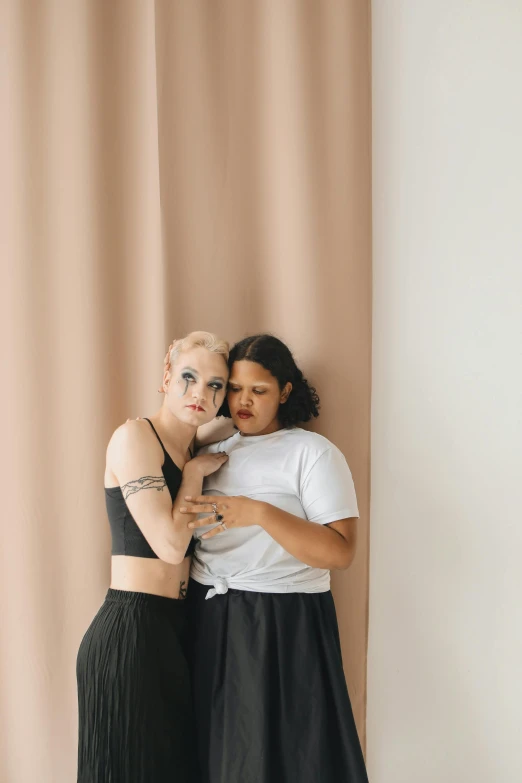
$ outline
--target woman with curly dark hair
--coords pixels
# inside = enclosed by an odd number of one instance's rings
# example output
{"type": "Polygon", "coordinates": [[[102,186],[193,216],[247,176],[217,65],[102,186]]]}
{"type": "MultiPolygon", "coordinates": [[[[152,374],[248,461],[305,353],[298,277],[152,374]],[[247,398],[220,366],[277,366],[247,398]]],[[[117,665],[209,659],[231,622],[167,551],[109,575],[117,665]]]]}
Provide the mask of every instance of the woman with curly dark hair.
{"type": "Polygon", "coordinates": [[[201,451],[208,453],[227,452],[229,462],[205,480],[203,497],[186,497],[181,512],[211,514],[190,523],[198,540],[193,561],[188,597],[191,632],[191,661],[201,783],[367,783],[367,776],[344,677],[336,614],[330,587],[330,569],[346,569],[353,560],[356,541],[357,502],[350,470],[342,453],[326,438],[296,426],[318,416],[319,398],[298,368],[288,346],[269,334],[247,337],[232,348],[229,361],[230,375],[227,398],[220,413],[232,419],[238,433],[201,451]]]}

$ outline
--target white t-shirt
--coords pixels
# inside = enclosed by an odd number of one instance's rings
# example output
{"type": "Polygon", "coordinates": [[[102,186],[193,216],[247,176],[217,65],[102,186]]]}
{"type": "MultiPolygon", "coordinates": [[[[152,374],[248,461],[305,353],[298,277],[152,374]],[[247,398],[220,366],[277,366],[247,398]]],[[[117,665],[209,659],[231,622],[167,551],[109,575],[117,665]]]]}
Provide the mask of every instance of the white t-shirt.
{"type": "MultiPolygon", "coordinates": [[[[219,471],[205,479],[204,493],[211,495],[241,495],[269,503],[298,517],[324,525],[341,519],[359,516],[352,475],[344,457],[338,448],[321,435],[295,427],[260,436],[243,436],[238,433],[227,440],[203,448],[200,453],[225,451],[230,459],[219,471]]],[[[278,593],[295,592],[315,593],[328,591],[330,587],[330,571],[305,565],[290,554],[259,526],[231,528],[209,539],[202,540],[200,536],[216,525],[213,524],[196,529],[195,536],[200,539],[193,558],[191,576],[201,584],[213,586],[206,598],[226,593],[229,587],[241,590],[278,593]]]]}

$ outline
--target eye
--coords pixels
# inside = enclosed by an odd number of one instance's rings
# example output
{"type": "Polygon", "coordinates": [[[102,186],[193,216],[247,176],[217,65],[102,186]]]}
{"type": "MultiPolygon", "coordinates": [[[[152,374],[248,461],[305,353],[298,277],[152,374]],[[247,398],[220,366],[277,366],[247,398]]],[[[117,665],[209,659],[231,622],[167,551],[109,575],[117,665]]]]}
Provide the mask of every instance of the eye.
{"type": "Polygon", "coordinates": [[[191,382],[195,382],[195,378],[194,377],[191,373],[187,372],[183,372],[185,373],[182,373],[182,379],[191,382]]]}
{"type": "Polygon", "coordinates": [[[229,392],[239,392],[240,390],[240,388],[233,386],[229,386],[228,389],[229,392]]]}
{"type": "Polygon", "coordinates": [[[213,390],[219,391],[223,389],[223,384],[219,382],[213,382],[209,384],[210,388],[215,389],[213,390]]]}
{"type": "Polygon", "coordinates": [[[258,395],[262,395],[266,393],[266,391],[264,390],[258,390],[254,389],[254,393],[258,395]]]}

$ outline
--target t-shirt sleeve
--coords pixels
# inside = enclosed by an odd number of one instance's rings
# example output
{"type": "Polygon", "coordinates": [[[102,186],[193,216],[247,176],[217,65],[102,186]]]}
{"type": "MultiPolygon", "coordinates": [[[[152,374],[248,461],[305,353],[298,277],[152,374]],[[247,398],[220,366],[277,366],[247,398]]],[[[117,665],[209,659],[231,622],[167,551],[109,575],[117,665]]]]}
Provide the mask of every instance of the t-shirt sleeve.
{"type": "Polygon", "coordinates": [[[223,449],[222,448],[223,441],[215,443],[205,445],[198,449],[195,456],[206,455],[204,454],[214,453],[214,454],[223,449]]]}
{"type": "Polygon", "coordinates": [[[357,502],[353,480],[349,467],[343,454],[334,446],[330,446],[315,462],[303,478],[301,489],[301,502],[308,520],[322,524],[326,524],[346,518],[359,517],[357,502]]]}

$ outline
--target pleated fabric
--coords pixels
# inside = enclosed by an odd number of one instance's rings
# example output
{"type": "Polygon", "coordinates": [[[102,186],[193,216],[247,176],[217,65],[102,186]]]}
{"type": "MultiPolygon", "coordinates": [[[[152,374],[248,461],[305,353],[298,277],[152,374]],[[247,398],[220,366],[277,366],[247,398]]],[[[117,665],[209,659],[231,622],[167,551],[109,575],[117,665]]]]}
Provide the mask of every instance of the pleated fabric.
{"type": "Polygon", "coordinates": [[[367,783],[368,779],[354,720],[344,675],[335,606],[331,592],[311,594],[268,594],[232,590],[205,601],[209,588],[191,580],[188,598],[190,660],[196,724],[197,749],[202,783],[367,783]]]}
{"type": "Polygon", "coordinates": [[[79,649],[77,661],[78,703],[79,710],[78,783],[194,783],[195,777],[191,772],[194,761],[192,711],[189,672],[183,643],[186,630],[186,602],[148,594],[110,589],[103,604],[85,635],[79,649]]]}

